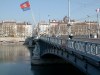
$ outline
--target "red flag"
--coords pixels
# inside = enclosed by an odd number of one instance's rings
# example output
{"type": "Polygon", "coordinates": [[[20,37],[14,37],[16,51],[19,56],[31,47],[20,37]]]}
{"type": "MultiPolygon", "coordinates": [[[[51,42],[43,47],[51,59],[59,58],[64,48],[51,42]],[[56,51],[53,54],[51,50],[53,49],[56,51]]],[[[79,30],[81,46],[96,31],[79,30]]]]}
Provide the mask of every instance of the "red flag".
{"type": "Polygon", "coordinates": [[[29,1],[25,1],[27,2],[22,3],[20,6],[23,10],[24,11],[29,10],[30,9],[30,5],[29,1]]]}

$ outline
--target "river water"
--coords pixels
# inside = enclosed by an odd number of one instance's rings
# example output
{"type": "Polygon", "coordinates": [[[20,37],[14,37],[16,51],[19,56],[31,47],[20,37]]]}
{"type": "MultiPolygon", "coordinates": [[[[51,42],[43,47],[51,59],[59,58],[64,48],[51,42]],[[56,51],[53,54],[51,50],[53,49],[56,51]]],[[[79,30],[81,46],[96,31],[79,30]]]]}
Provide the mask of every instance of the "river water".
{"type": "Polygon", "coordinates": [[[30,53],[27,47],[23,46],[16,46],[12,45],[8,46],[4,45],[6,46],[0,46],[0,75],[73,75],[71,74],[83,75],[80,71],[75,68],[74,69],[71,65],[70,67],[70,64],[64,65],[52,65],[48,66],[50,65],[46,66],[31,66],[30,59],[31,61],[30,57],[30,53]]]}

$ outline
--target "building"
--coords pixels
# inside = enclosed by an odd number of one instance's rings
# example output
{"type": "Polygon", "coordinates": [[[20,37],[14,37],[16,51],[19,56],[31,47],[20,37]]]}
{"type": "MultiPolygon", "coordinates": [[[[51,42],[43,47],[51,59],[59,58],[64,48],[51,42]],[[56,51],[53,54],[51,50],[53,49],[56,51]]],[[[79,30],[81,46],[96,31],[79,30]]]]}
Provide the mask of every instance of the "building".
{"type": "Polygon", "coordinates": [[[37,28],[38,35],[48,35],[48,32],[49,24],[44,21],[42,21],[38,23],[37,28]]]}
{"type": "Polygon", "coordinates": [[[0,37],[31,37],[32,35],[32,25],[27,22],[20,22],[12,21],[8,20],[10,21],[6,20],[8,21],[0,21],[0,37]]]}
{"type": "Polygon", "coordinates": [[[66,38],[67,37],[69,36],[69,32],[71,36],[71,33],[74,37],[89,38],[92,34],[92,38],[94,35],[98,35],[100,38],[99,34],[100,36],[100,28],[97,22],[95,21],[86,21],[82,22],[75,20],[70,20],[70,25],[69,27],[68,21],[68,17],[66,16],[62,19],[64,20],[58,20],[52,19],[54,20],[49,20],[49,23],[44,22],[46,21],[39,22],[37,26],[36,27],[34,32],[39,33],[41,35],[58,36],[62,37],[62,36],[66,38]]]}
{"type": "Polygon", "coordinates": [[[78,36],[79,38],[79,36],[84,37],[90,37],[90,35],[94,35],[98,33],[98,27],[97,29],[98,25],[97,27],[97,22],[89,22],[91,23],[87,22],[81,22],[79,23],[74,23],[71,28],[71,32],[74,36],[78,36]]]}
{"type": "Polygon", "coordinates": [[[68,25],[68,18],[66,17],[64,17],[63,20],[58,21],[56,20],[51,20],[50,23],[50,29],[51,29],[49,33],[53,36],[63,36],[67,37],[69,34],[69,27],[71,31],[71,35],[72,33],[74,37],[88,38],[91,37],[91,34],[93,38],[96,34],[99,38],[100,36],[99,37],[100,33],[100,29],[99,26],[98,26],[96,21],[89,21],[91,22],[86,21],[82,22],[74,20],[70,20],[70,28],[68,25]]]}

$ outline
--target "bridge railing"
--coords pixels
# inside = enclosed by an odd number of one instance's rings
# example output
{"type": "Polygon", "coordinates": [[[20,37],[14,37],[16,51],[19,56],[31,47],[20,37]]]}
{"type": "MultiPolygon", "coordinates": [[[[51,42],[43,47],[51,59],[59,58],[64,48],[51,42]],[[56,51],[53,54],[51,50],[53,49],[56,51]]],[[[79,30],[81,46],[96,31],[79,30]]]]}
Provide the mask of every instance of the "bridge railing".
{"type": "Polygon", "coordinates": [[[60,45],[66,45],[66,40],[61,39],[61,38],[49,37],[41,37],[42,40],[47,41],[51,43],[57,44],[60,45]]]}
{"type": "Polygon", "coordinates": [[[79,41],[71,39],[65,40],[59,38],[49,37],[41,37],[42,40],[47,41],[51,43],[63,46],[67,48],[67,47],[77,51],[79,51],[83,52],[87,54],[87,53],[90,54],[97,56],[100,55],[100,44],[96,43],[88,42],[83,41],[79,41]]]}
{"type": "Polygon", "coordinates": [[[82,52],[94,55],[98,56],[96,55],[100,55],[100,44],[96,43],[89,42],[79,41],[71,40],[67,40],[67,46],[68,48],[72,48],[73,50],[82,51],[82,52]]]}

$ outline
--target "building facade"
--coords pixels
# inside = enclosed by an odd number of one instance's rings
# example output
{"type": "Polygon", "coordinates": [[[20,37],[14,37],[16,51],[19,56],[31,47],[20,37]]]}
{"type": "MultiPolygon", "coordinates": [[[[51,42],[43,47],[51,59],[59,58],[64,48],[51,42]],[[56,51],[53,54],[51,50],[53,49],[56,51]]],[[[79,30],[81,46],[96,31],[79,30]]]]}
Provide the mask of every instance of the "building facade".
{"type": "Polygon", "coordinates": [[[100,27],[96,21],[83,21],[83,22],[75,20],[70,20],[70,25],[69,27],[68,21],[68,17],[65,16],[63,19],[64,20],[58,20],[52,19],[54,20],[49,20],[49,23],[43,22],[38,23],[37,27],[36,27],[34,32],[44,35],[55,36],[66,36],[64,37],[69,36],[69,32],[75,37],[82,37],[80,38],[84,37],[82,38],[87,37],[88,38],[92,36],[92,38],[95,34],[96,35],[100,38],[100,27]]]}
{"type": "Polygon", "coordinates": [[[23,22],[9,21],[0,21],[0,37],[31,37],[32,35],[32,25],[27,22],[23,22]]]}

